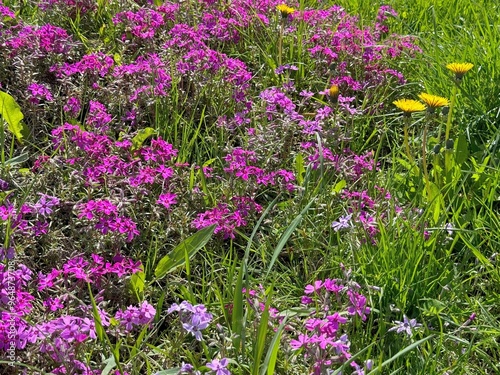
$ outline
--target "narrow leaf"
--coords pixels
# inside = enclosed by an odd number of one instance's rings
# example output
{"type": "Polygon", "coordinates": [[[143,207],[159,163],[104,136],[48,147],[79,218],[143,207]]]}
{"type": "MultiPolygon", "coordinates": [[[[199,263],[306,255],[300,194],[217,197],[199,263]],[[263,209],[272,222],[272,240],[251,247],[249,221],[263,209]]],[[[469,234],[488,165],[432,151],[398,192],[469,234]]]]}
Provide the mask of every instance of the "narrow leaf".
{"type": "Polygon", "coordinates": [[[433,337],[434,337],[434,335],[430,335],[430,336],[424,338],[420,340],[415,342],[397,353],[393,356],[392,357],[385,361],[375,369],[369,372],[367,375],[373,375],[380,372],[384,367],[388,365],[394,361],[398,358],[413,350],[419,346],[433,337]]]}
{"type": "Polygon", "coordinates": [[[278,328],[271,342],[263,364],[262,366],[260,375],[274,375],[274,371],[277,360],[277,357],[280,346],[281,338],[285,325],[287,321],[287,317],[285,317],[278,328]]]}
{"type": "Polygon", "coordinates": [[[298,153],[295,159],[295,168],[297,181],[299,185],[303,185],[302,184],[304,180],[304,175],[306,171],[304,167],[304,159],[302,155],[298,153]]]}
{"type": "Polygon", "coordinates": [[[210,239],[215,229],[216,225],[214,225],[204,228],[184,240],[178,245],[174,249],[171,253],[162,258],[159,262],[155,270],[155,275],[157,279],[160,279],[178,267],[184,265],[187,259],[191,259],[210,239]]]}
{"type": "Polygon", "coordinates": [[[177,375],[179,373],[180,369],[181,368],[172,368],[174,369],[163,370],[155,373],[155,375],[177,375]]]}
{"type": "Polygon", "coordinates": [[[10,159],[5,162],[5,164],[13,166],[24,163],[26,161],[29,159],[29,155],[28,153],[24,153],[22,154],[17,156],[10,159]]]}
{"type": "Polygon", "coordinates": [[[112,355],[103,362],[107,364],[106,365],[105,368],[102,370],[101,375],[108,375],[111,371],[113,369],[116,367],[116,364],[114,356],[112,355]]]}
{"type": "Polygon", "coordinates": [[[267,278],[273,266],[281,251],[282,250],[294,231],[301,222],[304,215],[310,207],[314,201],[311,200],[298,216],[293,220],[291,224],[287,227],[280,240],[276,248],[275,249],[272,257],[265,277],[267,278]]]}
{"type": "Polygon", "coordinates": [[[102,323],[97,307],[95,300],[92,293],[90,283],[88,283],[89,294],[91,302],[92,308],[92,314],[93,316],[95,329],[97,337],[101,343],[105,344],[106,342],[106,334],[103,327],[102,323]]]}
{"type": "Polygon", "coordinates": [[[236,283],[233,300],[232,321],[233,345],[238,354],[242,349],[242,342],[245,328],[244,325],[243,313],[244,315],[243,306],[243,281],[244,267],[242,264],[239,269],[238,277],[236,283]]]}
{"type": "Polygon", "coordinates": [[[464,135],[460,135],[458,138],[457,143],[456,141],[455,160],[456,164],[460,166],[467,160],[469,156],[469,152],[467,139],[464,135]]]}
{"type": "Polygon", "coordinates": [[[268,328],[270,298],[268,298],[263,312],[260,318],[260,323],[257,332],[257,339],[254,344],[254,355],[253,362],[252,375],[259,375],[259,370],[262,356],[264,352],[268,328]]]}
{"type": "Polygon", "coordinates": [[[130,279],[130,289],[131,287],[133,293],[137,296],[139,301],[142,300],[145,284],[145,274],[142,270],[133,274],[130,279]]]}

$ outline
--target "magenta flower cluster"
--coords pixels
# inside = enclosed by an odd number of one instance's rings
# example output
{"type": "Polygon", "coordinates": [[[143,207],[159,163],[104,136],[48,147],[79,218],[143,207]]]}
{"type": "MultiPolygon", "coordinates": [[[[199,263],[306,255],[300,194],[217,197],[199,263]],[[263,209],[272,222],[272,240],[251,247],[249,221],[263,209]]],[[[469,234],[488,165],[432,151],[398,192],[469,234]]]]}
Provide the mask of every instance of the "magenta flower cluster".
{"type": "MultiPolygon", "coordinates": [[[[46,274],[40,273],[35,279],[32,271],[22,263],[14,267],[0,264],[0,305],[3,311],[0,326],[0,350],[7,351],[14,344],[16,350],[23,351],[28,349],[42,356],[46,355],[58,365],[54,368],[55,374],[85,367],[89,372],[91,368],[83,363],[79,353],[82,347],[96,340],[95,318],[92,314],[92,306],[81,305],[82,290],[86,295],[87,283],[111,291],[112,286],[117,287],[116,279],[121,280],[142,270],[141,263],[121,256],[116,256],[109,262],[96,253],[88,260],[81,256],[73,258],[64,263],[61,269],[55,268],[46,274]],[[35,296],[43,298],[43,306],[35,302],[35,296]]],[[[111,326],[108,311],[113,308],[109,301],[103,300],[102,290],[95,295],[101,323],[110,335],[130,335],[136,328],[141,329],[152,322],[156,313],[155,308],[145,300],[138,306],[130,306],[125,309],[118,308],[114,316],[115,323],[111,326]]]]}
{"type": "MultiPolygon", "coordinates": [[[[344,272],[346,279],[332,279],[318,280],[305,287],[301,303],[311,308],[310,316],[301,322],[303,327],[297,326],[296,330],[300,332],[295,339],[290,340],[290,347],[297,352],[300,348],[305,362],[311,365],[311,374],[325,374],[328,369],[332,369],[351,358],[350,348],[351,344],[347,334],[349,325],[354,317],[358,316],[362,322],[366,320],[371,311],[366,297],[361,293],[359,284],[349,279],[350,272],[344,272]]],[[[358,371],[363,371],[361,366],[354,361],[350,364],[358,371]]],[[[357,372],[357,374],[364,374],[364,372],[357,372]]]]}
{"type": "Polygon", "coordinates": [[[128,242],[132,241],[135,236],[139,235],[136,223],[131,219],[123,215],[119,215],[117,206],[107,200],[91,200],[77,207],[78,212],[79,210],[78,218],[85,218],[93,223],[94,228],[103,234],[108,234],[109,232],[113,232],[125,235],[128,242]]]}
{"type": "Polygon", "coordinates": [[[251,198],[239,196],[234,196],[231,200],[231,205],[224,203],[220,203],[214,208],[201,213],[193,220],[192,225],[194,228],[199,229],[216,224],[216,227],[214,233],[219,233],[223,234],[224,239],[235,238],[235,230],[240,227],[243,227],[247,225],[247,217],[254,213],[258,213],[262,212],[262,206],[257,203],[251,198]]]}

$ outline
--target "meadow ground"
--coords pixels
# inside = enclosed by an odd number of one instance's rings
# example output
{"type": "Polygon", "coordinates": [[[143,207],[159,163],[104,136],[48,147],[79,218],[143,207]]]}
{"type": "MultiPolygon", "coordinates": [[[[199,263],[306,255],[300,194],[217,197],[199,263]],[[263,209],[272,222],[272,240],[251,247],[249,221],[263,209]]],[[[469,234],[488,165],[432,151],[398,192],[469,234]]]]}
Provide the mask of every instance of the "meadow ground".
{"type": "Polygon", "coordinates": [[[500,7],[495,0],[482,0],[480,6],[467,0],[364,1],[360,0],[279,2],[267,0],[196,1],[56,0],[1,0],[0,5],[0,310],[0,374],[157,374],[254,374],[500,374],[500,270],[497,262],[500,245],[500,84],[500,7]]]}

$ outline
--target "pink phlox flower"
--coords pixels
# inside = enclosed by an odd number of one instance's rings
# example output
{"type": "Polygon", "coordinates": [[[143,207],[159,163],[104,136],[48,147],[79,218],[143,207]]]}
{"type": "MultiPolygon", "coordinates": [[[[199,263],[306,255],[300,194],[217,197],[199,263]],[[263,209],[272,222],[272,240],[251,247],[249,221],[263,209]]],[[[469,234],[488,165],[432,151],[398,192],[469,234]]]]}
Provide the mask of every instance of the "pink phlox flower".
{"type": "Polygon", "coordinates": [[[331,344],[333,348],[335,348],[337,354],[340,355],[344,356],[345,360],[351,357],[351,355],[349,352],[350,347],[350,343],[346,334],[344,334],[337,340],[331,344]]]}
{"type": "Polygon", "coordinates": [[[345,324],[348,320],[347,318],[342,316],[337,312],[336,312],[332,315],[330,315],[325,318],[329,321],[328,328],[328,332],[332,335],[336,333],[340,324],[345,324]]]}
{"type": "Polygon", "coordinates": [[[64,275],[73,275],[77,279],[83,280],[86,282],[94,282],[90,276],[89,271],[86,267],[90,264],[82,257],[76,257],[69,260],[63,265],[63,271],[64,275]]]}
{"type": "Polygon", "coordinates": [[[306,296],[302,296],[301,299],[301,303],[306,305],[309,304],[313,303],[313,299],[310,297],[306,296]]]}
{"type": "Polygon", "coordinates": [[[213,316],[209,313],[204,305],[198,305],[192,306],[188,301],[183,301],[180,305],[176,304],[171,305],[171,307],[167,311],[168,315],[174,311],[179,312],[180,319],[183,327],[187,332],[192,334],[198,341],[202,340],[201,330],[206,329],[212,320],[213,316]]]}
{"type": "Polygon", "coordinates": [[[347,310],[350,315],[359,315],[364,322],[367,318],[366,315],[370,313],[371,309],[367,305],[367,301],[366,297],[356,292],[349,290],[347,292],[351,305],[347,310]]]}
{"type": "Polygon", "coordinates": [[[168,193],[162,194],[160,194],[156,203],[161,205],[168,209],[173,205],[177,203],[177,199],[176,201],[177,196],[176,194],[166,192],[168,193]]]}
{"type": "Polygon", "coordinates": [[[323,286],[323,281],[321,280],[317,280],[312,284],[306,285],[304,292],[306,294],[310,294],[318,292],[323,286]]]}
{"type": "Polygon", "coordinates": [[[105,267],[106,272],[115,273],[119,277],[130,274],[131,275],[143,270],[142,269],[142,263],[139,261],[134,262],[132,259],[123,257],[118,255],[113,258],[113,263],[106,262],[105,267]]]}
{"type": "Polygon", "coordinates": [[[353,214],[349,214],[339,217],[338,221],[334,221],[331,225],[334,231],[337,232],[342,229],[344,229],[352,227],[351,219],[353,214]]]}
{"type": "Polygon", "coordinates": [[[43,303],[44,307],[53,312],[64,308],[64,305],[61,298],[56,298],[48,297],[43,303]]]}
{"type": "Polygon", "coordinates": [[[39,272],[38,277],[38,291],[41,291],[47,288],[53,287],[55,284],[55,282],[60,275],[60,274],[64,271],[56,269],[52,269],[52,271],[46,275],[42,274],[44,273],[39,272]]]}
{"type": "Polygon", "coordinates": [[[89,111],[85,119],[85,123],[92,126],[97,129],[104,131],[108,129],[107,125],[112,121],[112,117],[107,111],[106,107],[100,102],[91,100],[89,103],[89,111]]]}
{"type": "Polygon", "coordinates": [[[308,318],[303,326],[309,331],[320,331],[322,326],[327,322],[326,320],[315,318],[308,318]]]}
{"type": "Polygon", "coordinates": [[[160,165],[156,168],[156,172],[160,174],[164,180],[167,180],[171,178],[174,174],[174,170],[171,168],[164,165],[160,165]]]}
{"type": "Polygon", "coordinates": [[[15,13],[9,8],[5,6],[0,3],[0,15],[4,17],[8,17],[13,19],[17,18],[15,16],[15,13]]]}
{"type": "Polygon", "coordinates": [[[52,94],[48,88],[43,84],[33,83],[31,83],[27,88],[27,89],[30,93],[31,99],[30,97],[30,102],[34,103],[35,104],[39,104],[40,100],[45,100],[49,102],[53,100],[53,98],[52,94]]]}
{"type": "Polygon", "coordinates": [[[328,346],[332,346],[336,343],[333,338],[327,335],[323,334],[314,334],[310,339],[311,343],[319,344],[317,345],[323,350],[325,350],[328,346]]]}
{"type": "Polygon", "coordinates": [[[291,346],[293,350],[297,350],[303,347],[306,348],[311,341],[311,339],[305,334],[299,334],[297,340],[291,340],[290,342],[290,346],[291,346]]]}
{"type": "MultiPolygon", "coordinates": [[[[134,238],[140,234],[137,228],[137,224],[131,219],[127,217],[123,216],[118,216],[113,220],[109,221],[109,229],[115,232],[122,234],[126,234],[126,241],[131,242],[134,238]]],[[[97,229],[97,224],[96,227],[97,229]]]]}
{"type": "Polygon", "coordinates": [[[70,97],[67,101],[63,108],[64,111],[68,113],[70,117],[76,117],[80,111],[81,109],[81,103],[79,99],[75,97],[70,97]]]}

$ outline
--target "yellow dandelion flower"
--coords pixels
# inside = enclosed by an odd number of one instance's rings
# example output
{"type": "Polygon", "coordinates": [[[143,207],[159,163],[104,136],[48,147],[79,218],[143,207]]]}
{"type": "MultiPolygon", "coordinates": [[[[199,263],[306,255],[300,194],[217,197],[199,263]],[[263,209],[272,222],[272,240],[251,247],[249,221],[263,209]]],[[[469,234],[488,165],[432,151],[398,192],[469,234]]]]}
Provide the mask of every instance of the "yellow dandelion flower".
{"type": "Polygon", "coordinates": [[[429,109],[434,109],[439,107],[448,106],[450,102],[446,98],[426,93],[420,93],[419,98],[427,105],[429,109]]]}
{"type": "Polygon", "coordinates": [[[328,95],[333,98],[337,98],[339,95],[339,89],[338,85],[332,85],[328,91],[328,95]]]}
{"type": "Polygon", "coordinates": [[[293,14],[295,11],[295,9],[283,3],[278,5],[277,4],[276,9],[281,13],[283,17],[287,17],[289,15],[293,14]]]}
{"type": "Polygon", "coordinates": [[[471,63],[451,63],[447,65],[446,64],[446,68],[455,73],[455,75],[456,79],[461,80],[464,75],[475,66],[471,63]]]}
{"type": "Polygon", "coordinates": [[[409,116],[414,112],[424,111],[426,107],[425,106],[425,105],[418,101],[410,99],[400,99],[393,102],[393,104],[399,109],[403,111],[406,116],[409,116]]]}

